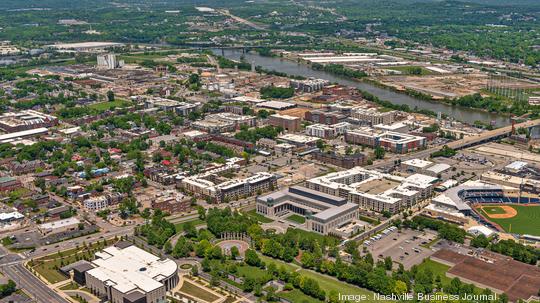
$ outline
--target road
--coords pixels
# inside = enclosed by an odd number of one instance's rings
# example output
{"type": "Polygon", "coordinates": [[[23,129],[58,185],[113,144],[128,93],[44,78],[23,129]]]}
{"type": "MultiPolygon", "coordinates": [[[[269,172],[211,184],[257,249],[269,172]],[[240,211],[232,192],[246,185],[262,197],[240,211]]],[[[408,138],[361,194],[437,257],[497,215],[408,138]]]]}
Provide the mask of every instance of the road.
{"type": "Polygon", "coordinates": [[[27,270],[24,265],[20,264],[16,264],[4,266],[1,269],[3,273],[17,284],[17,286],[25,290],[27,294],[28,294],[39,303],[68,303],[69,301],[60,296],[60,295],[47,286],[40,280],[27,270]]]}
{"type": "MultiPolygon", "coordinates": [[[[487,131],[481,134],[454,141],[447,144],[448,147],[456,150],[476,145],[477,144],[488,141],[492,139],[510,134],[512,130],[512,125],[493,130],[487,131]]],[[[408,160],[417,158],[421,159],[429,157],[433,153],[440,150],[443,146],[437,146],[405,155],[399,155],[379,161],[366,167],[370,169],[381,168],[389,165],[393,165],[395,160],[399,159],[403,162],[408,160]]],[[[516,130],[522,127],[527,128],[540,125],[540,119],[536,119],[514,125],[516,130]]]]}
{"type": "Polygon", "coordinates": [[[267,29],[260,25],[258,25],[250,21],[240,17],[234,15],[229,12],[229,10],[225,9],[219,9],[221,10],[216,10],[223,15],[227,16],[235,20],[240,23],[242,23],[254,29],[264,31],[267,29]]]}

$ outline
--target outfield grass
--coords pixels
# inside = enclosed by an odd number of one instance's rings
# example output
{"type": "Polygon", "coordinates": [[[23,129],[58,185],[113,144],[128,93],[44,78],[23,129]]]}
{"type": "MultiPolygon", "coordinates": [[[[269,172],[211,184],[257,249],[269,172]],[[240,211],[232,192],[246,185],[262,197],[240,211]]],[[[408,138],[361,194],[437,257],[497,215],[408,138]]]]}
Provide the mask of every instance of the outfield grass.
{"type": "Polygon", "coordinates": [[[305,217],[301,216],[297,214],[294,214],[286,218],[286,220],[300,224],[304,224],[306,220],[305,217]]]}
{"type": "Polygon", "coordinates": [[[184,281],[181,288],[180,287],[180,291],[189,295],[203,300],[208,302],[212,302],[218,299],[219,297],[207,291],[203,288],[198,286],[192,282],[187,280],[184,280],[184,281]]]}
{"type": "Polygon", "coordinates": [[[244,213],[256,220],[260,222],[261,223],[270,223],[274,221],[274,220],[271,219],[264,216],[260,214],[256,213],[256,210],[251,210],[249,211],[244,213]]]}
{"type": "MultiPolygon", "coordinates": [[[[523,234],[527,234],[531,235],[540,236],[540,206],[506,205],[515,209],[518,214],[512,218],[500,219],[485,217],[489,220],[500,225],[504,230],[510,233],[523,234]]],[[[492,213],[486,213],[486,211],[482,210],[484,214],[488,215],[492,213]]]]}

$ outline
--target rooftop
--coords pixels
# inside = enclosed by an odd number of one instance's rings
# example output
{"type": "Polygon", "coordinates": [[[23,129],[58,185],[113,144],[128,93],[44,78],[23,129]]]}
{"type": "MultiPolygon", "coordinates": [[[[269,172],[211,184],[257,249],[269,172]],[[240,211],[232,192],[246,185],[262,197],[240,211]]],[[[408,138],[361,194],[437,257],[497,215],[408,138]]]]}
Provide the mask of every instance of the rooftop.
{"type": "Polygon", "coordinates": [[[173,261],[169,259],[162,259],[135,246],[133,245],[122,249],[114,246],[109,247],[100,252],[96,253],[97,259],[92,262],[98,267],[86,272],[98,279],[107,283],[122,293],[126,294],[131,291],[138,289],[146,292],[150,292],[163,286],[160,281],[176,273],[177,269],[177,264],[173,261]]]}

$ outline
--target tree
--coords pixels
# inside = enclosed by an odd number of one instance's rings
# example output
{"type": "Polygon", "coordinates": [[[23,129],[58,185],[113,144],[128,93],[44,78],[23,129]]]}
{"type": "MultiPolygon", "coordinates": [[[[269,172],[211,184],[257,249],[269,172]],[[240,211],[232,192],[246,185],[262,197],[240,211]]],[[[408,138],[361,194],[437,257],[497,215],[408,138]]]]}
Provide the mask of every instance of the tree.
{"type": "Polygon", "coordinates": [[[262,263],[261,259],[259,257],[255,251],[251,249],[248,249],[245,254],[245,263],[252,266],[261,267],[262,263]]]}
{"type": "Polygon", "coordinates": [[[234,247],[231,247],[230,251],[231,257],[231,259],[235,260],[239,255],[239,251],[237,247],[236,246],[232,246],[234,247]]]}
{"type": "Polygon", "coordinates": [[[205,220],[206,218],[206,211],[202,206],[198,206],[197,209],[200,221],[201,220],[205,220]]]}
{"type": "Polygon", "coordinates": [[[405,282],[398,280],[395,283],[394,290],[393,288],[393,293],[398,295],[406,293],[408,289],[407,290],[407,285],[405,282]]]}
{"type": "Polygon", "coordinates": [[[389,256],[387,256],[384,260],[384,266],[386,270],[392,270],[393,262],[391,257],[389,256]]]}
{"type": "Polygon", "coordinates": [[[109,102],[111,102],[115,101],[115,95],[113,91],[111,90],[110,89],[107,93],[107,98],[109,102]]]}
{"type": "Polygon", "coordinates": [[[382,147],[378,146],[377,146],[374,151],[375,158],[378,159],[383,159],[385,155],[385,151],[382,147]]]}
{"type": "Polygon", "coordinates": [[[485,235],[481,234],[471,240],[471,246],[479,248],[478,247],[486,248],[489,244],[489,241],[485,235]]]}

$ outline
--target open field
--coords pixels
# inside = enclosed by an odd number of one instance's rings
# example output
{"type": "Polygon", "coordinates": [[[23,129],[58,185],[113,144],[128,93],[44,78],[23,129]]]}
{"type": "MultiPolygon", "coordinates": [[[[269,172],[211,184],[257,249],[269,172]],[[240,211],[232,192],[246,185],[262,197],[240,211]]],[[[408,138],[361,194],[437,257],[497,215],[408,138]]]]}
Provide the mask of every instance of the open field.
{"type": "Polygon", "coordinates": [[[510,233],[525,234],[540,236],[540,206],[514,205],[503,205],[513,209],[518,213],[513,216],[506,218],[498,218],[492,211],[500,211],[495,209],[499,208],[500,210],[504,210],[499,206],[482,206],[481,209],[486,218],[502,227],[506,231],[510,233]]]}
{"type": "Polygon", "coordinates": [[[123,100],[116,100],[114,101],[102,102],[89,105],[90,108],[96,109],[102,111],[108,110],[112,108],[116,108],[129,106],[131,103],[127,101],[123,100]]]}

